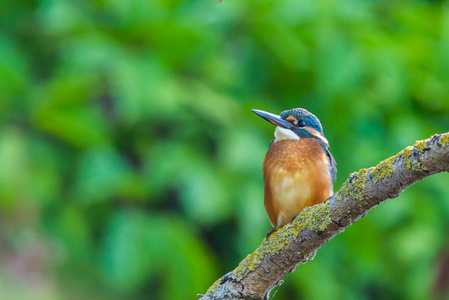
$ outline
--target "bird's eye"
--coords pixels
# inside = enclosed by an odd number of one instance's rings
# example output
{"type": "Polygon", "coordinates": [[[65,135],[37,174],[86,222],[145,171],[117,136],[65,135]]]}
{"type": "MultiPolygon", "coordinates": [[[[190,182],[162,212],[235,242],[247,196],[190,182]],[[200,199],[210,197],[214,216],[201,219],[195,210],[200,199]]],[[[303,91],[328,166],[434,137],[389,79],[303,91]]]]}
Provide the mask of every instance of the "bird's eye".
{"type": "Polygon", "coordinates": [[[298,126],[300,127],[304,127],[306,125],[304,121],[302,120],[298,122],[298,126]]]}

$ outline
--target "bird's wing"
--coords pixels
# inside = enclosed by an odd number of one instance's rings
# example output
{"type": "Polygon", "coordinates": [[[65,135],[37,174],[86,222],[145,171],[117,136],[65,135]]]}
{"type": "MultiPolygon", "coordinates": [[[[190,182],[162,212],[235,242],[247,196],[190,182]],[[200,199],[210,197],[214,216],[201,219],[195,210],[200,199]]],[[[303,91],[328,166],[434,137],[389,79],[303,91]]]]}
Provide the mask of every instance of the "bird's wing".
{"type": "Polygon", "coordinates": [[[329,173],[331,174],[332,182],[334,183],[336,179],[337,170],[336,166],[336,162],[333,156],[329,150],[328,151],[329,144],[324,142],[320,139],[316,139],[319,141],[320,145],[327,156],[329,161],[329,173]]]}
{"type": "Polygon", "coordinates": [[[330,151],[326,148],[325,151],[327,156],[329,160],[330,165],[329,166],[329,171],[330,173],[332,178],[332,182],[334,183],[336,179],[337,171],[336,162],[333,156],[330,151]]]}

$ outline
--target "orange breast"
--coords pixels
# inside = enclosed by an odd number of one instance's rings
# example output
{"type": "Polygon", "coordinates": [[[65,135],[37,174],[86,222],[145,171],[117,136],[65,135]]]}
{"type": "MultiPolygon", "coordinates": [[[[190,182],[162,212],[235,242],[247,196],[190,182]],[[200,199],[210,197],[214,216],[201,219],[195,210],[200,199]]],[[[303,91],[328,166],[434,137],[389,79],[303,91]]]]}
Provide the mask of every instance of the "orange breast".
{"type": "Polygon", "coordinates": [[[302,138],[298,141],[289,139],[276,142],[271,145],[265,157],[263,165],[264,191],[264,204],[272,226],[279,228],[287,223],[305,207],[321,203],[332,195],[332,180],[329,171],[329,162],[325,153],[315,138],[302,138]]]}

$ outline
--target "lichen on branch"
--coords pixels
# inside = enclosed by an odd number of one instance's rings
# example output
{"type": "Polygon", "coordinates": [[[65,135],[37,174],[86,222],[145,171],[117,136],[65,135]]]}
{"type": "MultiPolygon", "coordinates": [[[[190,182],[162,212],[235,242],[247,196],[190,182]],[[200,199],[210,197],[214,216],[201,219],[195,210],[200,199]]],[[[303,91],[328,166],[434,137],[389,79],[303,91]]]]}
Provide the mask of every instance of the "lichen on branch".
{"type": "Polygon", "coordinates": [[[373,167],[362,169],[357,172],[352,173],[335,194],[323,203],[310,207],[305,208],[295,219],[292,223],[281,228],[263,240],[261,245],[244,259],[236,269],[217,280],[202,298],[203,300],[220,299],[265,299],[273,287],[281,283],[284,276],[295,270],[300,263],[305,263],[313,258],[317,249],[334,236],[352,224],[376,205],[388,199],[395,198],[406,188],[416,182],[430,175],[449,170],[449,133],[435,135],[428,139],[419,141],[373,167]]]}

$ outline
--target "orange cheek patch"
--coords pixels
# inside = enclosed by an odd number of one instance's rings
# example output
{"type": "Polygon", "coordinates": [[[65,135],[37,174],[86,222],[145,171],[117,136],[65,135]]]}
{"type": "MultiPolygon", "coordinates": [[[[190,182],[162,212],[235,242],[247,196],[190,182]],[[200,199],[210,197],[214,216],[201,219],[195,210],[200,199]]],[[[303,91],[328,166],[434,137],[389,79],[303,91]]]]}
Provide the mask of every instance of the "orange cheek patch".
{"type": "Polygon", "coordinates": [[[317,136],[317,135],[321,135],[318,131],[314,129],[309,127],[305,127],[306,130],[309,131],[312,135],[317,136]]]}
{"type": "Polygon", "coordinates": [[[314,136],[318,138],[322,141],[326,143],[328,146],[328,142],[327,140],[321,133],[314,129],[309,127],[306,127],[304,128],[314,136]]]}
{"type": "Polygon", "coordinates": [[[286,120],[293,123],[298,121],[295,117],[290,115],[290,116],[287,117],[286,120]]]}

